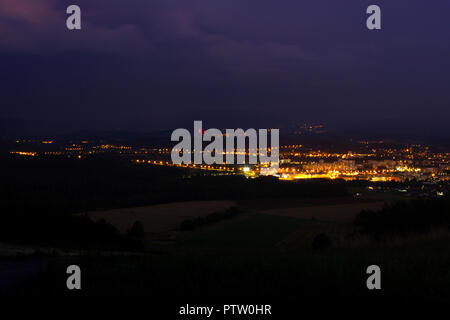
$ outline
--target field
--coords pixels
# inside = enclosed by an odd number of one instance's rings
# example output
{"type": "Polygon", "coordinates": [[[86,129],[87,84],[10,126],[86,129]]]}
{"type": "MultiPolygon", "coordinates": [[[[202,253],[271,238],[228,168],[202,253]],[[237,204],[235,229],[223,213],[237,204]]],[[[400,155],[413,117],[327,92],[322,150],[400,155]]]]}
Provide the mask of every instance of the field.
{"type": "Polygon", "coordinates": [[[102,211],[94,211],[86,213],[90,218],[95,221],[102,219],[112,224],[121,232],[125,233],[137,221],[142,222],[145,232],[149,233],[153,233],[169,231],[178,228],[180,223],[185,219],[203,216],[215,212],[221,212],[237,204],[233,201],[227,201],[205,201],[177,202],[165,204],[141,207],[117,209],[102,211]]]}
{"type": "MultiPolygon", "coordinates": [[[[65,283],[65,269],[69,262],[82,266],[85,275],[83,294],[98,295],[118,294],[123,295],[145,295],[157,301],[185,301],[187,297],[194,299],[208,298],[217,301],[233,298],[262,297],[274,301],[279,297],[292,302],[301,299],[319,301],[337,298],[382,298],[389,299],[425,297],[432,299],[441,299],[449,294],[450,274],[447,267],[450,261],[448,246],[449,234],[447,230],[421,236],[375,241],[365,238],[350,221],[324,221],[338,208],[344,212],[352,212],[373,205],[381,206],[383,202],[350,203],[336,202],[331,199],[323,199],[324,206],[318,206],[316,200],[306,201],[301,205],[293,201],[280,201],[289,206],[294,205],[298,207],[273,209],[281,202],[277,199],[267,199],[264,206],[267,210],[248,210],[251,203],[247,203],[247,211],[235,218],[222,221],[190,231],[178,232],[176,241],[162,245],[156,244],[152,237],[145,237],[146,249],[160,249],[126,254],[109,254],[101,253],[77,256],[51,257],[45,271],[9,292],[15,294],[42,294],[43,283],[47,295],[60,294],[60,283],[65,283]],[[367,265],[378,264],[383,271],[381,292],[369,292],[365,286],[367,265]],[[325,250],[312,250],[313,239],[319,234],[325,234],[332,240],[332,246],[325,250]],[[284,209],[288,212],[327,212],[315,218],[283,215],[284,209]]],[[[166,230],[175,226],[183,219],[225,209],[236,204],[232,201],[210,201],[202,202],[173,203],[166,205],[95,212],[99,218],[104,217],[124,230],[136,219],[142,220],[149,230],[166,230]]],[[[10,270],[17,270],[17,279],[20,275],[15,263],[4,267],[10,270]]],[[[34,267],[32,260],[25,268],[34,267]]],[[[68,295],[73,293],[62,291],[68,295]]]]}
{"type": "Polygon", "coordinates": [[[377,210],[382,208],[384,202],[370,202],[366,203],[342,204],[336,205],[308,206],[293,208],[285,208],[265,210],[261,210],[260,212],[266,214],[305,219],[314,219],[322,221],[342,222],[347,223],[352,223],[358,213],[364,209],[369,210],[377,210]]]}
{"type": "Polygon", "coordinates": [[[250,249],[261,249],[274,247],[279,242],[293,232],[297,230],[304,224],[302,220],[288,217],[277,217],[261,214],[254,214],[230,221],[214,228],[209,228],[194,234],[183,243],[183,245],[201,248],[221,248],[250,249]]]}
{"type": "Polygon", "coordinates": [[[193,248],[231,250],[229,249],[245,250],[252,249],[263,250],[275,248],[285,250],[289,249],[310,248],[315,236],[322,233],[327,234],[332,240],[334,246],[346,245],[358,230],[351,224],[359,212],[364,209],[376,210],[382,207],[385,202],[362,199],[349,198],[303,199],[270,199],[243,201],[239,202],[239,206],[248,213],[244,216],[196,231],[185,234],[180,238],[181,246],[193,248]]]}
{"type": "Polygon", "coordinates": [[[205,249],[217,249],[230,251],[251,250],[287,250],[310,249],[314,239],[318,234],[325,233],[332,239],[334,246],[340,246],[348,244],[350,238],[355,232],[356,228],[350,224],[337,223],[307,219],[296,218],[277,215],[263,214],[250,214],[246,216],[222,223],[214,227],[206,228],[197,232],[190,233],[180,238],[180,246],[192,248],[205,249]]]}
{"type": "Polygon", "coordinates": [[[354,231],[352,224],[356,215],[363,209],[380,209],[384,202],[370,199],[357,199],[350,197],[339,198],[311,199],[268,199],[236,202],[232,201],[210,201],[180,202],[142,207],[89,212],[88,216],[94,220],[104,219],[115,226],[120,232],[125,233],[135,221],[142,221],[146,233],[145,240],[147,247],[153,249],[162,244],[172,243],[176,239],[178,246],[186,248],[209,249],[232,249],[243,250],[247,249],[296,248],[310,247],[315,235],[325,233],[331,236],[336,244],[345,242],[346,237],[354,231]],[[176,231],[183,220],[204,216],[213,212],[221,212],[237,204],[244,213],[240,217],[200,228],[194,231],[180,233],[176,231]]]}

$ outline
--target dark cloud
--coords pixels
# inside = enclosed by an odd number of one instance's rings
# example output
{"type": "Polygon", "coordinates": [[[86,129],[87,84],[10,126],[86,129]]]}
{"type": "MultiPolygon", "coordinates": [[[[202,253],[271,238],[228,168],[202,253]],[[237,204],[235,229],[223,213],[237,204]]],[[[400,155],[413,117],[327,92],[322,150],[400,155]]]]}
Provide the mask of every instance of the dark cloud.
{"type": "Polygon", "coordinates": [[[380,128],[382,124],[401,130],[430,130],[446,125],[450,103],[450,44],[449,1],[437,0],[431,4],[424,1],[377,1],[382,8],[383,30],[371,32],[365,28],[365,9],[370,1],[288,0],[280,2],[265,0],[214,1],[200,0],[129,0],[125,1],[89,0],[68,1],[64,0],[0,0],[0,24],[1,116],[28,120],[45,129],[61,128],[65,130],[94,128],[105,129],[149,130],[170,129],[180,125],[188,125],[194,119],[206,120],[217,126],[250,125],[268,125],[286,122],[324,122],[336,127],[358,126],[380,128]],[[82,31],[68,31],[65,26],[65,8],[74,2],[82,8],[82,31]]]}

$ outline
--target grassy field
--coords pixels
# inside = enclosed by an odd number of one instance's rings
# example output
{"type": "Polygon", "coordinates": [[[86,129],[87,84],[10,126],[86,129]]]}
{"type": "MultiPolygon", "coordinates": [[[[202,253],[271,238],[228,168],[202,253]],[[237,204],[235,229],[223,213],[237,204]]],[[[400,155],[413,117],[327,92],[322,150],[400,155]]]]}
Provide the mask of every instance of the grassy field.
{"type": "Polygon", "coordinates": [[[183,242],[183,245],[200,248],[233,248],[240,249],[244,248],[261,249],[273,247],[289,235],[300,228],[304,223],[302,220],[288,217],[279,217],[261,214],[253,214],[213,228],[209,228],[193,235],[193,236],[183,242]]]}
{"type": "Polygon", "coordinates": [[[320,234],[325,234],[330,237],[334,247],[340,247],[358,245],[358,246],[367,244],[367,239],[358,234],[358,229],[351,224],[336,223],[327,221],[320,221],[312,219],[306,219],[264,214],[250,214],[250,215],[222,223],[214,227],[209,227],[202,230],[186,234],[179,238],[179,246],[186,248],[209,249],[226,249],[227,251],[256,249],[257,250],[271,250],[294,251],[306,249],[310,250],[315,237],[320,234]]]}

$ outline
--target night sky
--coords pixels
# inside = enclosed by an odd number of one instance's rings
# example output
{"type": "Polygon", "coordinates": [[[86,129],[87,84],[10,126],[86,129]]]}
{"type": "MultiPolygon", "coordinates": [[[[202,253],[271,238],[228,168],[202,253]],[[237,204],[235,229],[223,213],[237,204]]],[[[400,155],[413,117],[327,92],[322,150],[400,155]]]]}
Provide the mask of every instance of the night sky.
{"type": "Polygon", "coordinates": [[[375,132],[418,133],[450,136],[450,0],[409,0],[383,1],[345,0],[122,0],[0,0],[0,123],[34,132],[59,133],[81,130],[122,130],[147,132],[193,126],[193,120],[203,120],[206,127],[232,128],[241,127],[277,127],[305,123],[325,123],[330,129],[375,132]],[[71,4],[80,5],[82,12],[82,31],[69,31],[66,27],[66,7],[71,4]],[[382,30],[371,31],[366,28],[366,7],[371,4],[380,5],[382,12],[382,30]]]}

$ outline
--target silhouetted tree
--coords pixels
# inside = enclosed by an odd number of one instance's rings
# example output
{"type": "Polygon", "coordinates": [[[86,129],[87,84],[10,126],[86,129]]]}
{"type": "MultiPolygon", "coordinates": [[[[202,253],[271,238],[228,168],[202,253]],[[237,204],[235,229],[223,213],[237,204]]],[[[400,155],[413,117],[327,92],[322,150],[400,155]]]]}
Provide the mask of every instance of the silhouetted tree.
{"type": "Polygon", "coordinates": [[[323,234],[318,234],[314,239],[312,243],[312,249],[315,250],[322,250],[331,247],[332,243],[331,239],[327,235],[322,233],[323,234]]]}
{"type": "Polygon", "coordinates": [[[144,226],[143,225],[141,221],[136,221],[130,229],[128,230],[127,235],[131,237],[140,238],[145,234],[144,226]]]}

